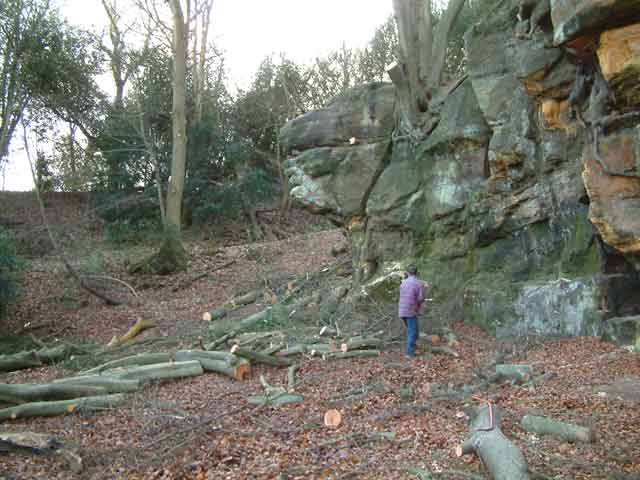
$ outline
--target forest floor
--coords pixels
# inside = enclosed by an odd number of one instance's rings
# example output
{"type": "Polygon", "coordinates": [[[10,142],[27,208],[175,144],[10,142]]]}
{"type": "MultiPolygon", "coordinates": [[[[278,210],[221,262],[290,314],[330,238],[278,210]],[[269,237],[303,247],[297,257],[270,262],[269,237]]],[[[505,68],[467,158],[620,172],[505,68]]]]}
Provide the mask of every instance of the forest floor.
{"type": "MultiPolygon", "coordinates": [[[[331,361],[308,355],[298,356],[295,391],[304,397],[303,402],[279,407],[249,405],[247,396],[262,393],[261,375],[272,385],[287,385],[287,370],[256,364],[249,379],[241,382],[213,373],[186,379],[156,382],[129,396],[126,405],[98,412],[82,412],[56,417],[21,419],[3,422],[0,431],[50,434],[83,457],[84,472],[76,475],[55,457],[0,452],[0,479],[437,479],[477,479],[490,478],[477,455],[455,456],[455,448],[468,437],[467,406],[488,399],[503,409],[502,430],[522,451],[536,478],[640,480],[640,355],[593,338],[545,340],[535,338],[495,339],[473,326],[453,321],[449,326],[457,340],[458,358],[431,353],[422,336],[417,357],[408,361],[403,357],[402,326],[393,316],[393,305],[352,313],[366,323],[384,326],[390,340],[378,357],[331,361]],[[544,380],[523,385],[492,383],[477,401],[469,397],[461,401],[433,395],[434,386],[458,390],[477,381],[483,369],[499,352],[511,363],[532,364],[544,380]],[[528,413],[591,427],[596,435],[593,443],[573,443],[525,432],[519,420],[528,413]],[[342,412],[342,423],[336,427],[325,427],[322,417],[329,408],[342,412]]],[[[189,272],[169,277],[129,277],[125,267],[153,247],[113,245],[102,240],[101,226],[90,217],[86,199],[71,197],[65,201],[50,200],[55,231],[64,232],[66,249],[75,264],[128,304],[109,307],[77,288],[53,254],[32,256],[22,277],[22,293],[2,326],[0,354],[31,346],[30,333],[47,344],[63,341],[86,345],[104,345],[114,336],[123,334],[140,317],[157,325],[136,338],[129,353],[196,348],[200,337],[210,338],[213,325],[201,320],[202,313],[244,292],[263,287],[272,292],[298,278],[320,278],[317,289],[328,289],[350,279],[331,277],[337,265],[348,263],[348,254],[334,257],[330,249],[343,240],[340,232],[315,223],[299,211],[288,218],[274,216],[267,221],[279,235],[263,243],[248,243],[238,234],[220,242],[193,236],[186,243],[190,258],[189,272]],[[136,298],[124,287],[101,276],[114,276],[131,284],[139,294],[136,298]],[[6,332],[25,332],[19,337],[6,332]]],[[[0,374],[0,383],[36,383],[71,375],[88,364],[100,364],[100,358],[80,358],[40,368],[0,374]]],[[[27,222],[18,228],[20,234],[38,229],[37,214],[20,201],[1,215],[27,222]]],[[[222,324],[228,326],[268,304],[267,298],[233,312],[222,324]]],[[[316,319],[301,325],[270,325],[299,334],[317,332],[322,323],[316,319]]],[[[432,333],[426,318],[422,325],[425,334],[432,333]]],[[[363,324],[354,322],[353,333],[363,324]]]]}

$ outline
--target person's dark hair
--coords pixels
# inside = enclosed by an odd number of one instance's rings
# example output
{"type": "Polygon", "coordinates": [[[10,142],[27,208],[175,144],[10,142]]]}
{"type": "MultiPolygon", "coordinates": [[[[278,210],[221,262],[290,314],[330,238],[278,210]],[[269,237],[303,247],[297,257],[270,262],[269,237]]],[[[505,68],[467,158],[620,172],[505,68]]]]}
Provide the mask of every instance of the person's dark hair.
{"type": "Polygon", "coordinates": [[[406,268],[406,272],[411,275],[417,275],[418,269],[417,271],[417,267],[415,264],[411,264],[406,268]]]}

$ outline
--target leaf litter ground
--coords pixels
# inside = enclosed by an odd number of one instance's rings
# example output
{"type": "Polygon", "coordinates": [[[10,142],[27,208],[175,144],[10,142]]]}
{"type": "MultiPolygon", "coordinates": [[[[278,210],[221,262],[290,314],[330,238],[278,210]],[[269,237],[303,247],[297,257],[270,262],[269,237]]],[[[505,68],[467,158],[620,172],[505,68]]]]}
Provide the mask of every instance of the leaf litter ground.
{"type": "MultiPolygon", "coordinates": [[[[640,479],[640,360],[638,355],[593,338],[557,340],[497,341],[472,326],[457,323],[451,326],[458,339],[460,358],[423,353],[410,362],[403,358],[401,341],[388,346],[378,358],[328,361],[305,355],[298,360],[296,392],[304,396],[303,403],[274,408],[249,406],[245,398],[262,391],[259,380],[262,374],[272,386],[287,386],[286,370],[256,365],[250,380],[239,382],[214,374],[176,381],[157,382],[131,397],[125,407],[99,412],[4,422],[3,431],[30,431],[49,434],[76,449],[85,461],[86,471],[77,477],[60,462],[48,457],[0,453],[0,478],[13,479],[294,479],[489,478],[476,456],[457,458],[453,450],[466,438],[468,430],[460,402],[442,401],[429,397],[434,384],[456,389],[474,382],[481,369],[497,351],[508,353],[510,363],[532,363],[538,372],[555,374],[551,379],[529,387],[494,385],[485,395],[505,409],[503,432],[521,448],[532,470],[545,479],[640,479]],[[519,423],[524,414],[538,414],[595,428],[596,443],[579,445],[524,432],[519,423]],[[333,429],[322,425],[326,410],[335,408],[342,413],[342,423],[333,429]]],[[[329,250],[342,239],[338,231],[322,231],[262,244],[222,246],[211,253],[204,242],[188,242],[192,260],[190,272],[172,277],[134,280],[141,296],[128,305],[108,308],[78,291],[51,259],[39,260],[25,275],[25,293],[11,313],[9,329],[18,330],[27,323],[46,326],[33,332],[41,339],[104,344],[115,335],[121,335],[139,316],[154,321],[158,327],[143,333],[134,343],[144,351],[190,348],[209,328],[201,319],[202,312],[244,292],[266,286],[273,289],[305,274],[313,275],[336,263],[329,250]],[[191,283],[193,277],[233,261],[231,265],[191,283]],[[162,338],[178,339],[169,345],[161,344],[162,338]]],[[[73,362],[0,375],[0,383],[41,382],[72,373],[73,362]]],[[[111,254],[110,274],[126,278],[117,252],[111,254]]],[[[234,312],[228,323],[256,311],[255,305],[234,312]]],[[[380,323],[398,332],[400,325],[388,316],[380,323]]]]}

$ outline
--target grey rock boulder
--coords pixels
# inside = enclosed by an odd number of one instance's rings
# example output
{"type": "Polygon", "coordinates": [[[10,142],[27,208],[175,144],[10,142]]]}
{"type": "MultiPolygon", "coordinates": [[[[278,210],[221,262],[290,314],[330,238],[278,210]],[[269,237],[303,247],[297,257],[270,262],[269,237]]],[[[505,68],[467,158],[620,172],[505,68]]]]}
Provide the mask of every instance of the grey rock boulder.
{"type": "Polygon", "coordinates": [[[394,118],[395,86],[385,83],[373,83],[349,90],[332,101],[328,106],[321,110],[309,112],[287,123],[280,131],[280,141],[286,151],[296,150],[300,151],[316,147],[348,145],[352,137],[356,142],[375,140],[390,136],[394,125],[394,118]]]}
{"type": "Polygon", "coordinates": [[[640,21],[640,0],[551,0],[551,15],[554,28],[554,45],[561,45],[582,36],[596,33],[619,26],[626,25],[640,21]]]}

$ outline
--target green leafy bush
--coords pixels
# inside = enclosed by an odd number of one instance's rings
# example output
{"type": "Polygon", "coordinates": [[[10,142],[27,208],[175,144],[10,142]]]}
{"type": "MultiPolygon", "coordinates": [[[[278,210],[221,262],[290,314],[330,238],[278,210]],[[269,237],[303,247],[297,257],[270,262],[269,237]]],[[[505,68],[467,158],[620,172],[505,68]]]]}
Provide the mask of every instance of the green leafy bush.
{"type": "Polygon", "coordinates": [[[133,193],[121,192],[109,193],[105,192],[94,194],[94,205],[99,216],[106,222],[105,229],[107,240],[114,243],[122,243],[139,244],[156,237],[161,230],[161,224],[157,194],[153,187],[142,193],[133,193]]]}
{"type": "Polygon", "coordinates": [[[24,266],[24,262],[15,255],[15,249],[14,238],[11,232],[5,228],[0,227],[0,319],[6,314],[6,308],[10,300],[15,296],[17,292],[16,288],[17,274],[24,266]]]}
{"type": "Polygon", "coordinates": [[[256,154],[254,148],[249,141],[240,140],[227,144],[224,149],[224,158],[228,171],[226,175],[220,175],[216,181],[212,181],[208,174],[215,171],[213,167],[205,162],[196,165],[187,181],[185,191],[185,208],[194,224],[201,225],[216,217],[223,217],[229,219],[237,218],[243,215],[243,202],[249,205],[262,201],[275,195],[277,189],[274,181],[264,169],[253,165],[251,161],[256,154]]]}

